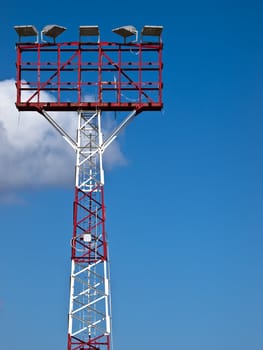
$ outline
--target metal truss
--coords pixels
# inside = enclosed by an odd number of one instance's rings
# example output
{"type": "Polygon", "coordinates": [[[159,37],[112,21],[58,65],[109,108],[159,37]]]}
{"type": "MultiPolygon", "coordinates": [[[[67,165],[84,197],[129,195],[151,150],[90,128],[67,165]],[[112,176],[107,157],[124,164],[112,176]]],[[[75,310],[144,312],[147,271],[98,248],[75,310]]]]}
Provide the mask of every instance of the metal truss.
{"type": "Polygon", "coordinates": [[[76,153],[75,182],[75,195],[73,209],[73,233],[71,243],[71,266],[70,289],[70,298],[68,324],[68,350],[110,350],[112,341],[111,332],[111,312],[108,251],[105,223],[104,184],[103,153],[119,134],[139,113],[135,110],[131,111],[104,140],[102,132],[102,111],[78,111],[78,117],[77,136],[76,141],[57,123],[46,110],[38,110],[44,117],[58,132],[73,149],[76,153]]]}
{"type": "Polygon", "coordinates": [[[102,117],[102,111],[78,111],[77,137],[76,141],[57,123],[46,110],[38,110],[43,116],[58,132],[73,149],[76,153],[75,182],[75,195],[73,209],[73,233],[71,243],[71,261],[70,294],[68,325],[68,350],[110,350],[112,341],[111,332],[111,310],[110,293],[108,249],[105,225],[104,186],[103,153],[125,127],[140,113],[135,110],[131,111],[116,127],[107,138],[103,138],[101,121],[102,117]]]}
{"type": "Polygon", "coordinates": [[[17,43],[17,97],[16,106],[20,111],[45,109],[47,111],[68,111],[87,110],[130,111],[135,109],[148,110],[161,110],[163,105],[162,100],[162,71],[163,67],[162,58],[163,43],[130,43],[124,44],[108,42],[93,43],[68,42],[64,43],[17,43]]]}
{"type": "Polygon", "coordinates": [[[16,106],[19,111],[37,111],[55,128],[76,153],[74,210],[73,215],[73,233],[71,243],[71,261],[70,298],[68,322],[68,350],[110,350],[112,346],[111,325],[111,312],[108,250],[105,223],[104,188],[103,153],[123,129],[142,111],[159,111],[163,108],[162,93],[163,86],[162,77],[162,42],[153,43],[137,42],[126,43],[104,42],[95,43],[68,42],[64,43],[17,43],[16,80],[17,93],[16,106]],[[53,111],[78,112],[77,139],[73,139],[48,113],[53,111]],[[106,111],[129,113],[105,140],[102,133],[102,114],[106,111]]]}
{"type": "Polygon", "coordinates": [[[73,221],[74,225],[72,243],[72,261],[69,314],[68,341],[68,350],[81,350],[110,349],[111,320],[110,309],[110,300],[107,245],[105,227],[105,213],[103,187],[104,181],[102,162],[102,149],[101,112],[79,112],[79,122],[77,132],[77,141],[76,180],[73,221]]]}

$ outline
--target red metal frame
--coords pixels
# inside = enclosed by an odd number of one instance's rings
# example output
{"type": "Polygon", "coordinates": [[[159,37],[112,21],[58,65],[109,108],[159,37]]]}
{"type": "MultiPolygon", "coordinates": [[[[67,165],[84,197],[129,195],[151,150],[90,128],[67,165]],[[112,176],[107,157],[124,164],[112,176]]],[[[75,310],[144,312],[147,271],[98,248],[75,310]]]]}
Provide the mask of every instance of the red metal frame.
{"type": "Polygon", "coordinates": [[[93,43],[71,42],[66,43],[42,44],[44,43],[30,44],[21,43],[17,44],[17,97],[16,106],[20,111],[45,109],[47,111],[75,111],[80,109],[85,110],[109,110],[113,111],[122,110],[161,110],[163,105],[162,100],[162,43],[132,43],[124,44],[108,42],[93,43]],[[49,95],[42,94],[49,91],[49,95]]]}
{"type": "Polygon", "coordinates": [[[84,262],[89,264],[94,262],[107,260],[107,244],[105,234],[105,210],[104,201],[103,186],[98,186],[89,192],[84,192],[79,188],[75,187],[75,195],[73,217],[73,228],[72,251],[72,259],[74,259],[76,263],[84,262]],[[90,243],[85,243],[83,240],[83,235],[91,233],[93,241],[97,242],[96,250],[92,247],[90,243]],[[98,238],[94,235],[99,233],[98,238]],[[93,207],[96,207],[96,211],[94,211],[93,207]]]}
{"type": "Polygon", "coordinates": [[[68,335],[68,350],[102,350],[100,349],[110,350],[110,336],[108,335],[102,335],[98,337],[92,339],[85,343],[80,339],[76,337],[70,337],[70,335],[68,335]]]}
{"type": "MultiPolygon", "coordinates": [[[[76,186],[75,193],[73,216],[73,223],[72,254],[71,259],[74,260],[76,265],[83,266],[88,266],[97,262],[107,260],[107,245],[105,229],[105,217],[104,194],[104,187],[99,185],[89,192],[85,192],[76,186]],[[93,243],[88,243],[84,242],[83,237],[86,233],[92,235],[92,242],[97,242],[96,248],[94,248],[93,243]]],[[[83,340],[83,337],[79,337],[68,334],[68,350],[110,350],[110,335],[102,333],[98,333],[96,337],[91,337],[87,340],[83,340]]]]}

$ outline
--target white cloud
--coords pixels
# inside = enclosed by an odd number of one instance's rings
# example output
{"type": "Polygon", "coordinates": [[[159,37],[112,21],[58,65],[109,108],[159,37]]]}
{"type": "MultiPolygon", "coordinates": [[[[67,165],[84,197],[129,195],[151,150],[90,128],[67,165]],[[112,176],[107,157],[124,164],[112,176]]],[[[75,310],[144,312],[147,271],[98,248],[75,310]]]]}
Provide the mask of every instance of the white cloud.
{"type": "MultiPolygon", "coordinates": [[[[16,91],[15,84],[15,80],[10,80],[0,81],[0,202],[10,203],[19,202],[20,200],[17,194],[20,190],[24,190],[46,186],[64,186],[73,185],[74,181],[74,173],[75,153],[71,148],[57,132],[40,114],[33,112],[18,112],[15,106],[16,91]]],[[[113,142],[109,151],[105,152],[104,162],[105,167],[109,169],[117,165],[121,165],[125,164],[125,159],[122,153],[118,142],[113,142]]],[[[75,136],[76,122],[76,114],[72,113],[59,113],[51,114],[70,135],[75,136]]],[[[104,127],[106,133],[115,126],[106,115],[104,127]]]]}

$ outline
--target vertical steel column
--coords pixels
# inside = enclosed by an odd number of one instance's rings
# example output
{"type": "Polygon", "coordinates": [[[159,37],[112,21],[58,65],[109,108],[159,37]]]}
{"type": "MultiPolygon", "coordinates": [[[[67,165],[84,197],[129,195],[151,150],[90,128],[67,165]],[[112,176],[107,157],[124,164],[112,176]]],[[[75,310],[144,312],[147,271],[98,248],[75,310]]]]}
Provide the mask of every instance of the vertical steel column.
{"type": "Polygon", "coordinates": [[[79,112],[77,133],[76,182],[73,219],[74,223],[72,243],[72,259],[68,332],[68,350],[109,350],[111,338],[110,293],[109,287],[107,247],[105,227],[105,212],[103,188],[104,182],[104,176],[102,162],[102,149],[101,112],[92,111],[90,112],[79,112]]]}
{"type": "Polygon", "coordinates": [[[16,95],[17,101],[22,101],[21,94],[21,80],[22,70],[21,65],[22,67],[21,61],[22,51],[20,46],[18,44],[17,46],[17,53],[16,70],[16,86],[17,90],[16,91],[16,95]]]}
{"type": "Polygon", "coordinates": [[[162,53],[163,45],[161,42],[160,45],[158,49],[158,64],[159,68],[158,85],[158,96],[159,94],[158,102],[161,103],[162,103],[162,97],[163,81],[162,72],[163,68],[162,53]]]}

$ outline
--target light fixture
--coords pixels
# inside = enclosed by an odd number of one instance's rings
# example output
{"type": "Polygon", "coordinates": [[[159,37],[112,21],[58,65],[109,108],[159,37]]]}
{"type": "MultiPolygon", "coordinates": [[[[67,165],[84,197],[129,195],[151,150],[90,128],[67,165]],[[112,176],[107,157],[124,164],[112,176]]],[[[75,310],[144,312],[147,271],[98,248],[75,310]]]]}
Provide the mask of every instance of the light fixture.
{"type": "Polygon", "coordinates": [[[129,26],[124,26],[113,29],[112,32],[113,32],[123,37],[124,39],[125,44],[126,42],[126,38],[130,36],[136,35],[136,37],[135,41],[137,41],[138,33],[138,32],[134,26],[128,25],[129,26]]]}
{"type": "Polygon", "coordinates": [[[146,25],[142,28],[141,35],[141,39],[144,36],[158,37],[160,42],[161,35],[163,28],[163,26],[156,26],[146,25]]]}
{"type": "Polygon", "coordinates": [[[92,241],[92,237],[91,233],[84,233],[83,236],[83,241],[86,243],[90,243],[92,241]]]}
{"type": "Polygon", "coordinates": [[[36,41],[38,42],[38,32],[34,25],[23,25],[21,26],[14,26],[14,28],[16,31],[19,37],[19,42],[21,39],[21,37],[35,36],[37,39],[36,41]]]}
{"type": "Polygon", "coordinates": [[[47,25],[42,29],[41,34],[41,40],[44,41],[43,39],[43,35],[49,37],[53,38],[54,42],[55,42],[56,37],[58,36],[66,30],[66,28],[61,26],[55,25],[47,25]]]}
{"type": "Polygon", "coordinates": [[[79,29],[79,33],[80,39],[83,36],[94,36],[98,37],[98,42],[100,41],[100,37],[99,28],[96,24],[95,26],[80,26],[79,29]]]}

